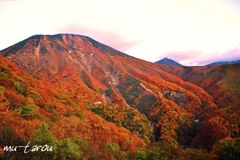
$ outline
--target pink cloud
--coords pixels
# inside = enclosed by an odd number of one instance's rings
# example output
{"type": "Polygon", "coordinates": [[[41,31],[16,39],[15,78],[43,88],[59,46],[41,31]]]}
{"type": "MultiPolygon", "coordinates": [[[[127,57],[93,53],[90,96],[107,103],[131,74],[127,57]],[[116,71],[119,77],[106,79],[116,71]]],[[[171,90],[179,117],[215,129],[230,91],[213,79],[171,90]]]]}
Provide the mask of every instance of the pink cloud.
{"type": "Polygon", "coordinates": [[[112,32],[107,31],[99,30],[88,28],[83,27],[73,24],[71,24],[59,29],[58,31],[62,33],[70,33],[83,35],[88,36],[96,40],[109,46],[113,48],[121,51],[124,52],[131,48],[132,48],[137,45],[140,41],[130,41],[130,42],[125,40],[117,34],[112,32]]]}
{"type": "Polygon", "coordinates": [[[200,63],[207,64],[218,61],[233,61],[240,60],[240,47],[236,47],[236,48],[226,51],[222,52],[219,52],[213,53],[204,60],[204,59],[199,61],[200,63]]]}
{"type": "MultiPolygon", "coordinates": [[[[184,65],[190,66],[199,65],[204,65],[218,61],[231,61],[240,59],[240,47],[237,47],[234,49],[223,52],[208,53],[198,50],[193,50],[177,52],[177,51],[170,52],[164,53],[157,57],[156,59],[158,60],[163,58],[166,57],[170,58],[184,65]]],[[[138,40],[140,41],[130,41],[130,42],[125,40],[120,36],[116,33],[111,32],[107,31],[88,28],[80,26],[73,24],[71,24],[59,29],[58,32],[65,33],[71,33],[83,35],[88,36],[100,42],[110,46],[114,48],[123,52],[135,47],[135,46],[142,41],[138,40]]]]}
{"type": "Polygon", "coordinates": [[[184,65],[190,66],[199,65],[204,65],[219,61],[233,61],[240,60],[240,47],[236,47],[236,48],[226,51],[222,52],[206,53],[201,51],[191,51],[175,52],[171,52],[163,54],[162,55],[157,58],[159,59],[163,59],[161,58],[167,57],[176,61],[184,65]]]}
{"type": "Polygon", "coordinates": [[[165,53],[158,57],[156,58],[159,60],[166,57],[176,61],[184,65],[198,65],[199,63],[195,61],[197,56],[198,57],[203,54],[202,53],[201,51],[193,50],[189,50],[191,51],[174,52],[169,52],[165,53]]]}
{"type": "Polygon", "coordinates": [[[197,56],[202,53],[201,51],[193,50],[190,51],[176,52],[177,51],[173,52],[169,52],[165,53],[158,57],[158,59],[160,59],[166,57],[170,58],[174,60],[179,61],[189,59],[191,59],[197,56]]]}

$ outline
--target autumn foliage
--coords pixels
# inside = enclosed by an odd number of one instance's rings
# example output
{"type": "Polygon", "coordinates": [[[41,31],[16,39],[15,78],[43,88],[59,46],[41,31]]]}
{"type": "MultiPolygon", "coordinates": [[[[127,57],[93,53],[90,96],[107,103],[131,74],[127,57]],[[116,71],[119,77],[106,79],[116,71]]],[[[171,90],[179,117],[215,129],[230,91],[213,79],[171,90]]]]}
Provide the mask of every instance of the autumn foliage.
{"type": "Polygon", "coordinates": [[[155,152],[165,150],[162,145],[166,143],[172,151],[177,153],[176,157],[188,159],[192,155],[204,155],[203,159],[209,156],[205,152],[193,149],[181,150],[181,146],[200,147],[211,151],[217,143],[227,138],[239,138],[239,77],[239,66],[191,67],[178,67],[154,64],[127,55],[85,36],[66,34],[60,34],[51,36],[35,35],[0,52],[0,81],[0,124],[9,126],[22,142],[39,139],[39,129],[47,130],[51,141],[58,149],[54,155],[46,155],[53,159],[65,156],[61,154],[60,146],[65,147],[65,151],[71,153],[77,159],[83,158],[122,159],[142,159],[152,157],[165,158],[169,156],[164,151],[161,156],[155,152]],[[157,141],[160,148],[148,144],[152,141],[157,141]],[[149,153],[145,150],[149,146],[149,153]]]}

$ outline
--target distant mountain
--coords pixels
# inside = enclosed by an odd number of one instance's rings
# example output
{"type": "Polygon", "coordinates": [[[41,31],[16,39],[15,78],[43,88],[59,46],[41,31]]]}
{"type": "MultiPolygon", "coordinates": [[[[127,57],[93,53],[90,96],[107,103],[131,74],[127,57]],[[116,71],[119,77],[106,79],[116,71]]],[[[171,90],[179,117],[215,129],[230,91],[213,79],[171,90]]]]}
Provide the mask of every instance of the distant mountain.
{"type": "Polygon", "coordinates": [[[237,61],[220,61],[212,63],[211,63],[205,66],[213,66],[218,65],[231,64],[236,64],[240,63],[240,60],[235,60],[237,61]]]}
{"type": "Polygon", "coordinates": [[[183,66],[183,65],[171,59],[167,58],[164,58],[154,63],[159,64],[169,65],[178,66],[183,66]]]}

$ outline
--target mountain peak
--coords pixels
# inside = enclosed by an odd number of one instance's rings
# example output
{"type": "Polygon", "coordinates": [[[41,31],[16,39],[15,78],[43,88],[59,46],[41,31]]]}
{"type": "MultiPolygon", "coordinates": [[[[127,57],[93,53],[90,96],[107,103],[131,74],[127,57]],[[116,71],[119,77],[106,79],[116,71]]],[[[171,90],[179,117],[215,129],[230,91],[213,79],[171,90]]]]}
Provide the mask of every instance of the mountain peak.
{"type": "Polygon", "coordinates": [[[154,63],[159,64],[170,65],[179,66],[183,66],[183,65],[173,60],[166,57],[154,63]]]}
{"type": "Polygon", "coordinates": [[[10,54],[15,54],[21,50],[26,52],[27,53],[36,53],[36,50],[38,50],[38,53],[43,54],[54,51],[57,53],[60,53],[69,52],[69,50],[77,51],[80,50],[85,47],[90,47],[90,46],[95,48],[106,54],[118,56],[127,56],[127,55],[110,47],[95,40],[89,37],[83,35],[73,34],[63,33],[65,34],[45,35],[40,34],[34,35],[16,44],[1,51],[2,53],[3,51],[5,57],[10,54]]]}

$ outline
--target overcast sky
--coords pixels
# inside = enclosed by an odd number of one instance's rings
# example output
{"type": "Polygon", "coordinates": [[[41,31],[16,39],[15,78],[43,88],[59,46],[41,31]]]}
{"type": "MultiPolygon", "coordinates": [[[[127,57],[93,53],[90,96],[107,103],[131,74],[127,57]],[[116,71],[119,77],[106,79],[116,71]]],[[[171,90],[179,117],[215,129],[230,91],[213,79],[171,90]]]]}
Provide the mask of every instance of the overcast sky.
{"type": "Polygon", "coordinates": [[[240,59],[240,0],[0,0],[0,49],[3,49],[31,36],[35,34],[46,34],[69,33],[80,34],[89,36],[116,49],[138,58],[154,62],[162,58],[167,57],[171,58],[185,65],[203,65],[214,61],[225,60],[233,60],[240,59]]]}

